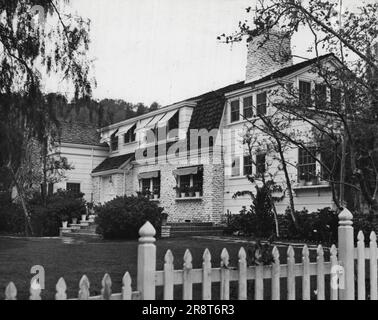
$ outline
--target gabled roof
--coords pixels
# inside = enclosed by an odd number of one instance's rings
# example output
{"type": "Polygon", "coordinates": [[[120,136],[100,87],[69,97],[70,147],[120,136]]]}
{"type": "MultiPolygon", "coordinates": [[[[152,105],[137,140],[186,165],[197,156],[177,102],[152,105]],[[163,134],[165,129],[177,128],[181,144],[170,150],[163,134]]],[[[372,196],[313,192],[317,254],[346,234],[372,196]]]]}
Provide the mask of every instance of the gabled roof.
{"type": "Polygon", "coordinates": [[[118,169],[127,161],[131,159],[132,161],[135,156],[134,152],[133,153],[127,154],[114,157],[110,157],[106,159],[97,166],[92,172],[93,173],[101,172],[111,170],[118,169]]]}
{"type": "Polygon", "coordinates": [[[60,124],[60,143],[67,143],[87,145],[100,146],[106,146],[106,144],[100,143],[100,135],[96,127],[90,124],[81,122],[68,122],[62,121],[60,124]]]}
{"type": "Polygon", "coordinates": [[[199,129],[203,128],[209,130],[219,127],[223,113],[225,98],[225,94],[227,93],[245,88],[268,81],[284,77],[296,72],[313,64],[318,61],[323,60],[332,56],[336,57],[332,54],[327,54],[322,56],[301,62],[288,67],[283,68],[264,77],[255,81],[247,83],[244,81],[229,85],[224,87],[187,100],[199,100],[196,107],[194,108],[189,127],[189,129],[199,129]]]}

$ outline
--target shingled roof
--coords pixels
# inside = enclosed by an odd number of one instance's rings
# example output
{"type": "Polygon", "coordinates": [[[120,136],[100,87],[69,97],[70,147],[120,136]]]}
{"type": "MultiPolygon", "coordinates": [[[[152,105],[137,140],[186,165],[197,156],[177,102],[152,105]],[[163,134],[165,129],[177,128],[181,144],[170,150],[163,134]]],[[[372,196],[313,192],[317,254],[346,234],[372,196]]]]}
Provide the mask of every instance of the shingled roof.
{"type": "Polygon", "coordinates": [[[100,143],[100,135],[96,127],[90,124],[81,122],[61,122],[60,130],[60,142],[65,143],[80,144],[85,145],[102,146],[106,146],[106,144],[100,143]]]}
{"type": "Polygon", "coordinates": [[[110,170],[119,169],[124,163],[130,159],[132,160],[135,156],[134,152],[129,154],[127,154],[114,157],[110,157],[106,159],[97,166],[92,172],[93,173],[101,172],[110,170]]]}

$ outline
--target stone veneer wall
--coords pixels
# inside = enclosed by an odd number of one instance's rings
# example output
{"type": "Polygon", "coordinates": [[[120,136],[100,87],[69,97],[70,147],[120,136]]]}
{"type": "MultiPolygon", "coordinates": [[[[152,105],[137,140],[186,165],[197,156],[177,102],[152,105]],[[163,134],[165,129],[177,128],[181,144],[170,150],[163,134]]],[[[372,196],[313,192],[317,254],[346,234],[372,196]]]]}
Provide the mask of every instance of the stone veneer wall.
{"type": "MultiPolygon", "coordinates": [[[[203,196],[201,199],[189,200],[176,200],[176,191],[173,189],[176,185],[176,180],[172,172],[180,165],[162,164],[158,164],[143,166],[135,164],[132,168],[125,171],[125,178],[122,173],[113,175],[113,182],[117,195],[122,195],[124,191],[126,195],[132,195],[139,191],[138,173],[150,171],[160,170],[161,180],[161,190],[159,202],[159,206],[163,207],[168,214],[168,222],[183,222],[186,220],[191,220],[191,222],[209,222],[220,223],[223,215],[224,172],[224,168],[223,164],[204,164],[203,191],[203,196]]],[[[100,193],[106,193],[106,190],[101,190],[102,184],[97,182],[100,177],[93,177],[93,192],[95,201],[99,201],[100,197],[100,193]]]]}

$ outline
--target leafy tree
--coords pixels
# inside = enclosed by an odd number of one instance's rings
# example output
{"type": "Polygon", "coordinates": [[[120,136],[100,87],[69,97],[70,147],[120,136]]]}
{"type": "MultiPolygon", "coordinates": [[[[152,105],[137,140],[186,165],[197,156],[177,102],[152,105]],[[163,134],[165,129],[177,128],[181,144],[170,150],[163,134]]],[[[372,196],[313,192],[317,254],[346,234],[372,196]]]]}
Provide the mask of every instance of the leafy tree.
{"type": "MultiPolygon", "coordinates": [[[[247,21],[239,24],[239,29],[235,34],[222,37],[226,42],[239,41],[245,36],[252,38],[264,34],[267,40],[272,31],[278,28],[291,36],[301,28],[308,28],[314,37],[309,41],[310,49],[319,57],[321,48],[331,52],[339,59],[339,63],[328,63],[319,58],[311,71],[318,75],[330,96],[330,100],[321,100],[315,89],[307,101],[299,101],[298,89],[277,80],[277,84],[280,88],[274,93],[282,98],[271,102],[272,106],[282,114],[289,121],[301,121],[310,127],[311,137],[318,142],[319,147],[315,152],[308,148],[308,137],[282,132],[280,139],[307,150],[313,159],[319,163],[325,173],[324,177],[331,183],[334,201],[340,208],[347,205],[360,209],[364,203],[374,212],[378,214],[378,111],[377,104],[378,45],[372,46],[376,41],[378,20],[378,3],[374,2],[368,3],[354,12],[346,10],[340,14],[339,2],[322,0],[305,2],[297,0],[260,0],[254,12],[253,25],[247,21]],[[317,157],[320,149],[324,157],[317,157]],[[323,149],[322,144],[328,147],[323,149]]],[[[270,132],[277,132],[278,126],[272,126],[270,132]]],[[[247,8],[247,12],[252,12],[251,8],[247,8]]]]}
{"type": "Polygon", "coordinates": [[[0,78],[0,146],[2,151],[0,155],[0,166],[5,168],[10,172],[22,204],[29,227],[32,234],[29,214],[25,201],[25,191],[17,179],[20,174],[20,169],[25,161],[29,142],[33,139],[43,143],[51,132],[51,127],[59,125],[53,105],[49,104],[43,92],[43,80],[54,74],[59,75],[63,81],[73,88],[73,95],[76,100],[82,97],[90,96],[92,84],[89,73],[91,64],[86,54],[89,46],[89,22],[81,17],[65,12],[67,1],[62,2],[51,0],[16,0],[14,1],[1,1],[0,10],[2,17],[0,24],[0,46],[2,53],[0,60],[1,69],[0,78]]]}

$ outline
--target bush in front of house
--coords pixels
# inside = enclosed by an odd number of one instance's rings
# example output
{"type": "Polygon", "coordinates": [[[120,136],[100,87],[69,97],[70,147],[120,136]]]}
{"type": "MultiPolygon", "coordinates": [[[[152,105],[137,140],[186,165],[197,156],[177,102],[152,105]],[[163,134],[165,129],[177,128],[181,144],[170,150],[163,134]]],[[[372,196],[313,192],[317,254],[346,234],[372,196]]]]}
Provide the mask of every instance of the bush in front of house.
{"type": "MultiPolygon", "coordinates": [[[[29,212],[34,236],[59,236],[59,229],[62,225],[63,220],[71,221],[72,218],[81,216],[81,214],[86,214],[86,204],[82,194],[77,194],[70,191],[59,190],[52,195],[47,197],[45,205],[40,194],[36,193],[28,202],[27,205],[29,212]]],[[[25,229],[25,217],[24,212],[20,204],[10,201],[0,202],[0,231],[9,234],[17,234],[24,233],[25,229]]]]}
{"type": "Polygon", "coordinates": [[[59,229],[62,225],[62,221],[67,221],[71,222],[73,218],[79,218],[82,214],[86,214],[86,204],[82,193],[77,193],[67,190],[58,190],[57,192],[47,197],[45,206],[39,193],[37,194],[31,200],[28,205],[30,211],[34,235],[39,236],[55,236],[59,235],[59,229]]]}
{"type": "Polygon", "coordinates": [[[0,199],[0,232],[4,234],[11,234],[15,235],[24,233],[25,219],[24,213],[20,205],[14,203],[9,199],[0,199]]]}
{"type": "Polygon", "coordinates": [[[269,188],[264,186],[263,187],[257,188],[251,205],[248,209],[244,206],[238,215],[230,215],[228,218],[228,226],[226,232],[231,233],[235,232],[240,232],[244,235],[253,235],[257,237],[271,237],[274,230],[274,220],[271,202],[269,195],[269,188]]]}
{"type": "Polygon", "coordinates": [[[153,225],[156,230],[156,234],[160,235],[161,226],[167,215],[163,211],[164,209],[159,207],[156,203],[151,201],[147,198],[142,196],[122,196],[95,207],[97,228],[96,232],[102,235],[106,239],[136,239],[139,237],[138,232],[142,225],[148,220],[153,225]]]}
{"type": "Polygon", "coordinates": [[[309,213],[306,208],[295,212],[295,217],[297,221],[298,228],[295,228],[294,224],[290,215],[288,209],[283,217],[280,218],[280,237],[285,239],[294,240],[305,240],[320,243],[326,243],[328,244],[337,242],[338,216],[336,212],[327,207],[320,209],[316,212],[309,213]]]}

